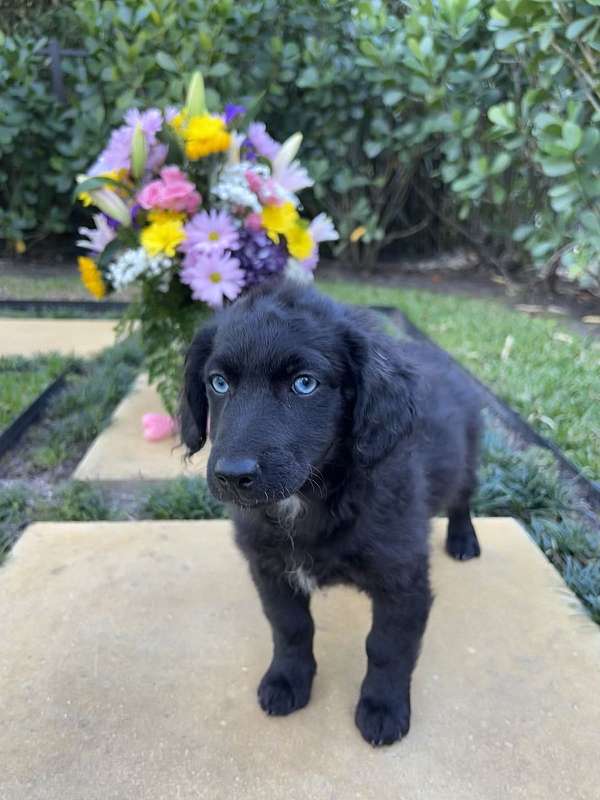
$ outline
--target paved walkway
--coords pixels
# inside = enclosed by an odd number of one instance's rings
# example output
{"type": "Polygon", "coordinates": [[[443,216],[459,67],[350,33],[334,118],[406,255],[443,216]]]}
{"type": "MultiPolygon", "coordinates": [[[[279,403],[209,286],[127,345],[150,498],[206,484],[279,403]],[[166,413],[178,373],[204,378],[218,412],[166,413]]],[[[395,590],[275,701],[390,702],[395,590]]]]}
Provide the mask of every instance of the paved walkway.
{"type": "Polygon", "coordinates": [[[28,357],[43,353],[55,352],[66,355],[74,355],[84,357],[92,355],[115,343],[115,320],[61,319],[0,318],[0,356],[10,356],[19,355],[28,357]]]}
{"type": "Polygon", "coordinates": [[[270,637],[246,568],[232,544],[228,522],[37,523],[27,531],[0,572],[0,800],[368,800],[597,800],[600,781],[600,694],[598,690],[600,635],[552,568],[514,521],[498,519],[476,522],[484,553],[479,561],[457,564],[443,554],[443,521],[435,523],[433,574],[436,598],[414,684],[412,730],[404,743],[373,751],[353,728],[353,710],[364,668],[364,638],[369,626],[369,601],[350,589],[333,589],[314,598],[319,668],[309,708],[287,718],[266,718],[255,703],[255,687],[270,655],[270,637]]]}
{"type": "Polygon", "coordinates": [[[208,446],[187,463],[184,459],[185,450],[179,446],[178,437],[173,437],[157,442],[148,442],[143,438],[142,417],[145,412],[163,412],[163,406],[155,389],[149,386],[145,375],[140,375],[130,392],[116,409],[111,423],[94,441],[73,474],[74,479],[105,482],[116,482],[146,480],[168,480],[183,475],[205,475],[209,450],[208,446]]]}

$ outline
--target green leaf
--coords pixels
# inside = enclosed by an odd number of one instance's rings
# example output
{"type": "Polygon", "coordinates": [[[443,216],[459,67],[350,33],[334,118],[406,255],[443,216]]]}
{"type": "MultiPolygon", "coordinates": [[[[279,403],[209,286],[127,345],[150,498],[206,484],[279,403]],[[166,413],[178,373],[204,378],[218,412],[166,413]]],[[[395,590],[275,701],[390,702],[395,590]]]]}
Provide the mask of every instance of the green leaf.
{"type": "Polygon", "coordinates": [[[524,32],[519,30],[509,29],[498,31],[495,35],[494,40],[496,48],[501,50],[509,47],[517,42],[522,40],[525,36],[524,32]]]}
{"type": "Polygon", "coordinates": [[[499,153],[494,159],[490,169],[490,173],[494,175],[499,174],[505,170],[511,163],[511,157],[506,153],[499,153]]]}
{"type": "Polygon", "coordinates": [[[577,150],[582,141],[583,135],[582,129],[576,124],[570,121],[565,121],[562,126],[562,139],[568,150],[573,151],[577,150]]]}
{"type": "Polygon", "coordinates": [[[554,158],[548,158],[542,157],[539,160],[545,174],[549,177],[557,177],[569,174],[575,171],[575,166],[571,160],[554,158]]]}
{"type": "Polygon", "coordinates": [[[319,82],[319,71],[313,66],[309,66],[301,72],[296,83],[299,88],[312,88],[318,86],[319,82]]]}
{"type": "Polygon", "coordinates": [[[384,147],[383,143],[371,140],[365,141],[364,148],[363,148],[366,154],[369,158],[374,158],[378,156],[382,151],[384,147]]]}
{"type": "Polygon", "coordinates": [[[231,70],[230,65],[224,62],[218,62],[211,66],[208,72],[211,78],[221,78],[229,74],[231,70]]]}
{"type": "Polygon", "coordinates": [[[577,19],[569,24],[566,30],[566,37],[570,40],[574,40],[578,38],[582,32],[594,22],[597,18],[593,16],[588,16],[588,17],[577,19]]]}
{"type": "Polygon", "coordinates": [[[159,66],[163,69],[172,72],[178,72],[179,70],[178,66],[172,57],[163,51],[158,51],[155,55],[155,59],[159,66]]]}
{"type": "Polygon", "coordinates": [[[385,91],[382,96],[382,99],[385,106],[392,106],[399,102],[404,96],[404,94],[402,91],[395,89],[391,89],[385,91]]]}
{"type": "Polygon", "coordinates": [[[491,122],[501,128],[511,131],[515,129],[515,124],[514,120],[516,109],[514,102],[510,101],[509,102],[496,105],[489,108],[488,113],[488,117],[491,122]]]}
{"type": "Polygon", "coordinates": [[[124,190],[129,194],[130,190],[129,187],[121,182],[108,177],[100,176],[95,176],[78,183],[73,192],[73,202],[75,202],[80,194],[86,192],[90,192],[101,188],[105,186],[112,186],[124,190]]]}

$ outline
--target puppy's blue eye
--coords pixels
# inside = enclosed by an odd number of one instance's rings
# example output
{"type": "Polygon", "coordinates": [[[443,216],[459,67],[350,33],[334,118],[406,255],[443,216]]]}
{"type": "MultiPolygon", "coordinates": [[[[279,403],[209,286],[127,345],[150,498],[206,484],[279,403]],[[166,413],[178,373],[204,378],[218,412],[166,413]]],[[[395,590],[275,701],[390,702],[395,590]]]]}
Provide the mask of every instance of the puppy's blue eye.
{"type": "Polygon", "coordinates": [[[292,390],[299,395],[309,395],[314,392],[319,384],[317,380],[313,377],[308,375],[300,375],[292,382],[292,390]]]}
{"type": "Polygon", "coordinates": [[[222,375],[218,374],[213,374],[209,379],[211,386],[216,393],[222,395],[227,393],[229,389],[229,384],[222,375]]]}

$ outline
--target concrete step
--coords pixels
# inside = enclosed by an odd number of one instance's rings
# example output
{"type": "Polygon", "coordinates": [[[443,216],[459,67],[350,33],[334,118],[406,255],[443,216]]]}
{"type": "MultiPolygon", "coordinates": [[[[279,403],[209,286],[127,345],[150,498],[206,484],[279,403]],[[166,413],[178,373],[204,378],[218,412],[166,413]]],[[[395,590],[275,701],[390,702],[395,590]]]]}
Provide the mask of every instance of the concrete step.
{"type": "Polygon", "coordinates": [[[0,356],[18,356],[29,357],[39,354],[46,354],[51,352],[82,357],[88,357],[115,343],[115,320],[63,319],[0,318],[0,356]]]}
{"type": "Polygon", "coordinates": [[[184,449],[179,446],[178,437],[171,437],[158,442],[147,442],[142,436],[142,415],[148,412],[164,412],[161,401],[155,389],[148,385],[147,375],[140,375],[136,381],[131,391],[116,409],[111,423],[92,444],[75,470],[73,477],[80,480],[106,483],[140,481],[165,481],[184,475],[205,475],[208,447],[188,462],[184,461],[184,449]]]}
{"type": "Polygon", "coordinates": [[[5,800],[194,800],[508,800],[597,799],[600,782],[599,736],[600,704],[600,634],[543,556],[514,520],[482,518],[475,523],[484,549],[480,560],[456,564],[443,553],[444,520],[434,524],[432,572],[436,598],[414,682],[412,729],[404,742],[376,751],[364,743],[353,724],[353,712],[365,666],[364,639],[369,627],[369,600],[348,588],[336,588],[314,596],[318,669],[310,706],[286,718],[267,718],[256,705],[255,688],[270,658],[270,635],[245,566],[233,544],[229,522],[38,523],[28,529],[0,574],[0,799],[5,800]]]}

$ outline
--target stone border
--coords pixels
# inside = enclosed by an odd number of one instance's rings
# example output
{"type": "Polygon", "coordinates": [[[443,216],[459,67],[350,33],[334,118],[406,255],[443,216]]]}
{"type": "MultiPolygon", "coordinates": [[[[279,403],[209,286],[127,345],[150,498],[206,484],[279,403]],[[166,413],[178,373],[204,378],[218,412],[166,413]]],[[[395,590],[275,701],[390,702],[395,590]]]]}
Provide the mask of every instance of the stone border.
{"type": "Polygon", "coordinates": [[[65,370],[38,395],[4,430],[0,432],[0,458],[2,458],[17,445],[20,439],[29,428],[38,421],[51,399],[65,387],[65,382],[68,375],[77,371],[77,367],[71,366],[65,370]]]}
{"type": "Polygon", "coordinates": [[[38,311],[67,309],[71,311],[79,311],[87,313],[102,314],[108,311],[122,312],[128,307],[129,303],[118,301],[104,301],[100,302],[96,301],[80,300],[75,301],[61,300],[51,300],[28,299],[24,300],[0,300],[0,317],[3,311],[38,311]]]}

